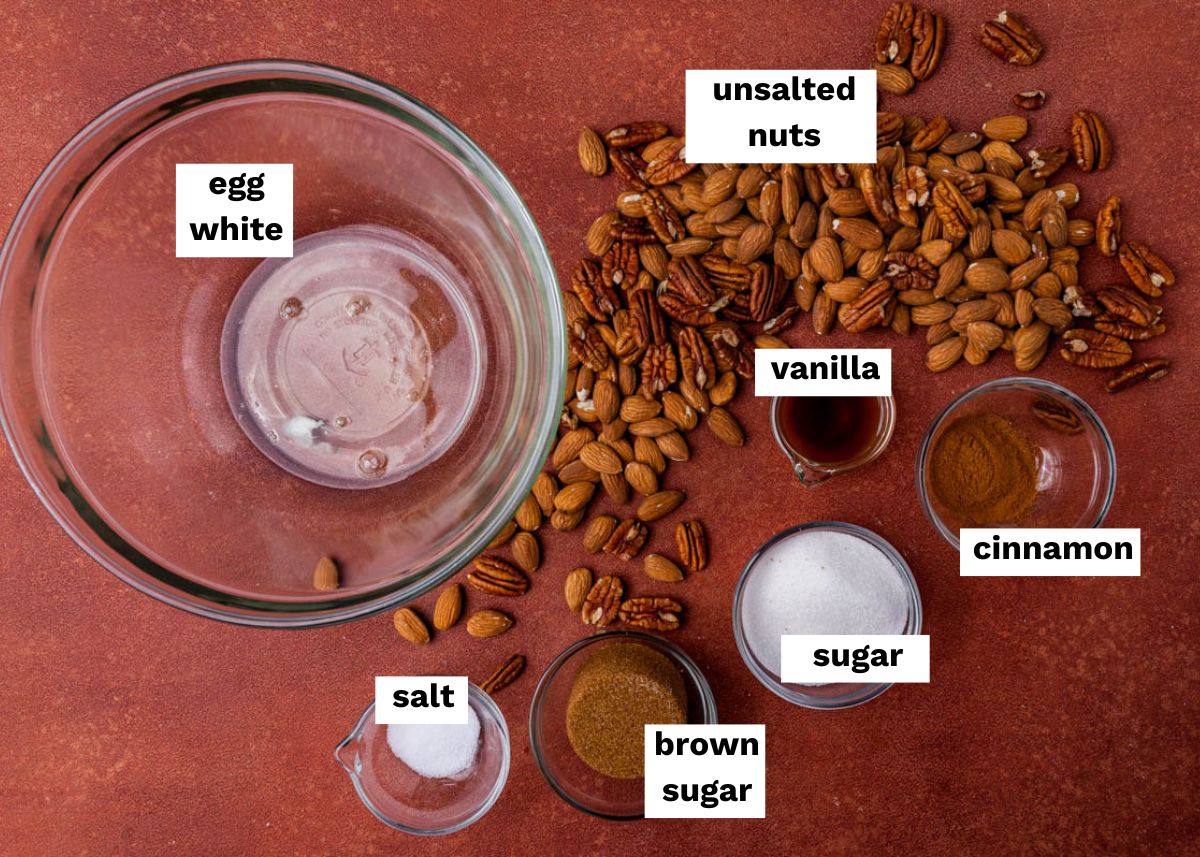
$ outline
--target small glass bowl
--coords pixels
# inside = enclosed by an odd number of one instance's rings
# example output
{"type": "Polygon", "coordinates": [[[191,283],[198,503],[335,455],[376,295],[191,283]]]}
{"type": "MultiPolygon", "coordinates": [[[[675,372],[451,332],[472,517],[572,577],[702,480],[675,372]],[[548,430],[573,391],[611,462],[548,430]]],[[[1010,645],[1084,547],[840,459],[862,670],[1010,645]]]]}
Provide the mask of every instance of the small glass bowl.
{"type": "Polygon", "coordinates": [[[576,673],[587,657],[606,646],[633,641],[645,644],[671,659],[683,676],[688,698],[688,723],[713,724],[718,722],[715,701],[707,681],[695,662],[676,645],[662,638],[635,631],[610,631],[579,640],[562,652],[545,670],[533,695],[529,721],[531,749],[540,772],[552,788],[571,806],[597,817],[619,820],[644,818],[644,779],[623,780],[607,777],[591,769],[577,756],[570,743],[565,725],[567,705],[576,673]]]}
{"type": "Polygon", "coordinates": [[[865,540],[885,554],[893,563],[905,586],[908,598],[908,613],[902,633],[915,635],[921,633],[922,609],[918,588],[907,563],[891,544],[875,533],[860,526],[841,522],[817,521],[798,525],[777,533],[761,546],[748,560],[740,576],[734,592],[732,615],[736,646],[745,664],[758,681],[778,696],[794,704],[812,709],[829,710],[849,708],[871,700],[890,688],[892,683],[835,683],[812,685],[783,682],[778,674],[756,656],[749,645],[746,628],[756,618],[745,614],[745,591],[756,569],[758,559],[776,543],[798,533],[808,531],[831,531],[845,533],[865,540]]]}
{"type": "Polygon", "coordinates": [[[997,379],[972,387],[953,401],[937,416],[923,438],[916,460],[916,484],[922,508],[939,532],[956,551],[959,547],[958,533],[961,527],[983,526],[956,516],[940,504],[929,483],[928,463],[935,444],[945,427],[959,417],[976,413],[994,413],[1011,421],[1034,446],[1038,470],[1038,495],[1029,511],[1014,523],[987,526],[1092,528],[1100,526],[1110,509],[1115,489],[1116,459],[1110,435],[1094,410],[1082,399],[1058,384],[1030,377],[997,379]]]}
{"type": "Polygon", "coordinates": [[[419,836],[435,836],[453,833],[468,827],[488,812],[504,789],[510,764],[510,740],[505,718],[490,696],[474,685],[469,685],[469,703],[480,721],[480,743],[474,767],[462,779],[421,777],[393,754],[387,742],[387,726],[374,723],[374,701],[368,706],[349,735],[335,747],[334,757],[348,774],[361,801],[378,819],[394,829],[419,836]]]}

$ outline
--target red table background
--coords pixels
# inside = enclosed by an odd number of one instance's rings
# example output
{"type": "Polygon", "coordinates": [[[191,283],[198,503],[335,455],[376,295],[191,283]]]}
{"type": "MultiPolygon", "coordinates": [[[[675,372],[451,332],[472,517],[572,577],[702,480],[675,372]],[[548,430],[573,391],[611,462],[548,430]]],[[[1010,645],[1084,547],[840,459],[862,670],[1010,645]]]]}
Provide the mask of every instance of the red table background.
{"type": "MultiPolygon", "coordinates": [[[[530,756],[525,723],[530,692],[550,658],[585,631],[561,606],[561,575],[580,560],[578,533],[544,538],[546,561],[507,638],[478,642],[459,629],[420,651],[397,638],[386,615],[319,631],[275,632],[220,625],[154,603],[100,569],[60,531],[23,481],[7,448],[0,452],[3,621],[0,625],[0,852],[7,854],[272,854],[873,853],[1196,853],[1200,846],[1200,686],[1198,680],[1197,371],[1190,328],[1198,314],[1196,203],[1200,169],[1195,52],[1200,36],[1193,2],[1026,2],[1018,6],[1048,47],[1032,69],[1007,68],[976,44],[974,29],[998,10],[992,4],[940,2],[950,34],[940,72],[893,108],[948,116],[961,128],[1008,110],[1011,93],[1035,86],[1049,90],[1049,103],[1033,117],[1032,141],[1059,142],[1071,111],[1088,106],[1105,116],[1117,150],[1111,170],[1079,179],[1088,217],[1109,192],[1123,196],[1126,235],[1144,237],[1175,265],[1183,283],[1165,298],[1171,332],[1148,349],[1179,360],[1169,379],[1108,398],[1098,376],[1051,359],[1037,374],[1068,384],[1098,407],[1117,444],[1120,479],[1109,525],[1143,528],[1143,577],[1135,579],[959,579],[956,556],[921,516],[911,467],[919,436],[940,406],[975,382],[1012,373],[1007,356],[931,378],[921,366],[922,342],[894,340],[899,424],[891,449],[876,465],[808,493],[793,481],[769,437],[763,403],[742,392],[734,408],[749,430],[748,448],[730,451],[697,432],[693,463],[672,472],[712,534],[713,568],[681,585],[689,622],[676,638],[708,673],[723,722],[767,723],[767,820],[608,823],[572,811],[541,781],[530,756]],[[750,550],[785,524],[820,518],[848,520],[877,530],[908,558],[921,589],[933,650],[932,683],[897,687],[862,708],[832,714],[791,707],[756,684],[735,653],[729,619],[731,585],[750,550]],[[513,650],[529,655],[528,673],[497,697],[514,737],[509,786],[491,813],[465,833],[437,841],[410,839],[377,823],[359,803],[330,753],[367,703],[374,674],[465,671],[476,680],[513,650]]],[[[541,224],[561,277],[582,251],[582,232],[619,189],[581,174],[573,150],[578,127],[652,116],[682,124],[684,68],[862,67],[884,2],[622,3],[260,2],[181,3],[8,0],[0,48],[0,226],[7,227],[23,194],[59,146],[96,113],[137,88],[187,68],[244,58],[280,56],[342,65],[399,86],[438,108],[479,142],[509,175],[541,224]]],[[[1091,256],[1083,273],[1092,284],[1120,275],[1115,263],[1091,256]]],[[[812,341],[806,321],[787,335],[796,344],[812,341]]]]}

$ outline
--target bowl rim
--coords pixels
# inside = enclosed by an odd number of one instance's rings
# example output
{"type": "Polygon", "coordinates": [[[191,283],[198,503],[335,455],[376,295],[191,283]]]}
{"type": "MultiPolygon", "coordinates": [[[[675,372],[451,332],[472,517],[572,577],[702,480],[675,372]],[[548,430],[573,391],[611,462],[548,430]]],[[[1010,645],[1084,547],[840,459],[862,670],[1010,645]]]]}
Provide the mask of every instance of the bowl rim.
{"type": "Polygon", "coordinates": [[[860,705],[879,696],[891,687],[893,683],[842,683],[851,689],[838,696],[822,697],[799,691],[778,680],[761,666],[749,646],[741,614],[745,591],[754,568],[760,556],[777,543],[798,533],[810,531],[829,531],[842,532],[861,538],[885,554],[897,570],[904,583],[909,606],[908,623],[910,627],[904,634],[920,635],[923,624],[923,609],[918,586],[907,561],[892,544],[874,531],[858,525],[839,521],[819,520],[794,525],[776,533],[755,550],[742,569],[735,587],[732,602],[732,621],[736,648],[748,670],[764,686],[781,698],[795,705],[814,710],[840,710],[860,705]]]}
{"type": "Polygon", "coordinates": [[[623,639],[633,640],[648,644],[672,659],[694,686],[700,698],[703,723],[710,726],[719,722],[714,696],[705,676],[693,659],[678,644],[659,636],[635,630],[605,630],[575,641],[564,650],[544,669],[531,698],[528,723],[531,754],[543,778],[567,804],[589,815],[607,820],[628,821],[644,818],[644,811],[631,814],[606,813],[580,803],[563,788],[548,768],[538,732],[542,721],[544,704],[552,681],[563,666],[581,651],[597,643],[623,639]]]}
{"type": "Polygon", "coordinates": [[[1087,528],[1096,528],[1102,524],[1110,510],[1115,494],[1117,467],[1115,450],[1110,434],[1098,414],[1086,401],[1069,389],[1052,381],[1026,376],[1012,376],[987,381],[974,385],[956,397],[939,412],[925,432],[917,452],[915,464],[915,480],[920,504],[928,520],[956,552],[960,549],[959,539],[942,521],[933,508],[925,483],[925,464],[937,431],[953,412],[968,401],[983,394],[997,391],[1031,389],[1042,394],[1065,399],[1086,419],[1093,425],[1100,439],[1108,476],[1100,508],[1087,528]]]}
{"type": "MultiPolygon", "coordinates": [[[[252,627],[301,628],[333,625],[374,614],[409,601],[439,585],[488,544],[527,494],[553,444],[559,417],[560,391],[566,376],[565,317],[556,273],[545,241],[525,203],[506,175],[468,135],[430,106],[398,88],[368,76],[332,65],[296,60],[264,58],[209,65],[181,72],[140,88],[105,109],[72,136],[43,167],[17,209],[0,250],[0,303],[10,299],[12,258],[17,242],[39,224],[40,208],[53,184],[81,151],[115,123],[174,91],[194,94],[241,80],[313,80],[348,91],[365,92],[403,114],[397,117],[435,144],[477,181],[508,218],[512,236],[526,259],[532,285],[547,296],[548,330],[540,332],[549,345],[542,393],[544,409],[532,433],[530,456],[514,474],[507,494],[491,516],[465,535],[460,550],[404,579],[369,591],[311,600],[274,600],[233,595],[166,568],[134,546],[84,500],[87,515],[48,480],[43,480],[16,427],[22,411],[7,383],[0,382],[0,425],[23,477],[56,522],[87,555],[119,579],[156,600],[195,615],[252,627]],[[143,572],[144,576],[124,568],[117,557],[143,572]]],[[[62,464],[48,439],[35,440],[62,470],[62,464]]],[[[0,352],[0,379],[8,376],[7,358],[0,352]]],[[[144,126],[117,145],[124,145],[148,130],[144,126]]]]}
{"type": "Polygon", "coordinates": [[[482,818],[497,802],[506,784],[511,762],[511,738],[504,715],[491,696],[474,684],[468,683],[468,695],[470,701],[478,704],[497,725],[501,736],[502,757],[501,764],[496,780],[487,796],[477,809],[461,822],[444,828],[416,828],[401,824],[390,818],[379,809],[370,798],[362,784],[358,771],[343,760],[342,751],[348,748],[363,732],[364,728],[370,724],[370,719],[375,707],[375,700],[370,702],[347,736],[336,745],[333,755],[336,762],[348,775],[360,800],[376,818],[391,828],[416,836],[440,836],[454,833],[464,829],[482,818]]]}

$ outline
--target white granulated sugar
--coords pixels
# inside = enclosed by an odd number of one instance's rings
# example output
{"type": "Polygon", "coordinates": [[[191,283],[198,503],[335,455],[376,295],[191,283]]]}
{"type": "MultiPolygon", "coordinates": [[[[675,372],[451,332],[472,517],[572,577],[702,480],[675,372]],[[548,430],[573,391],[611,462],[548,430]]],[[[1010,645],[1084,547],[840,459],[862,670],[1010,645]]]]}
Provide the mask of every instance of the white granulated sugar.
{"type": "Polygon", "coordinates": [[[471,768],[478,750],[481,729],[480,722],[474,708],[468,706],[468,722],[464,724],[390,724],[387,728],[387,742],[393,754],[419,775],[426,778],[447,778],[459,775],[471,768]]]}
{"type": "Polygon", "coordinates": [[[832,531],[802,531],[776,543],[758,559],[744,592],[743,613],[749,647],[756,657],[777,676],[781,673],[781,634],[903,634],[907,613],[907,590],[898,570],[883,552],[863,539],[847,533],[832,531]]]}

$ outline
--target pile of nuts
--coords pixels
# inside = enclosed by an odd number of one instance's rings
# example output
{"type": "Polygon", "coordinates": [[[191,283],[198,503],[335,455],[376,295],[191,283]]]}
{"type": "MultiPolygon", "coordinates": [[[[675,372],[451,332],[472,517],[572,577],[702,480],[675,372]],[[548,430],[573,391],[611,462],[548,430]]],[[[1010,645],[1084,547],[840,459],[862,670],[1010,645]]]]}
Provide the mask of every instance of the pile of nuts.
{"type": "MultiPolygon", "coordinates": [[[[570,368],[558,443],[529,497],[466,578],[470,586],[490,595],[520,595],[540,560],[536,531],[546,522],[561,532],[580,528],[598,491],[632,512],[626,516],[594,515],[583,530],[584,551],[629,560],[640,554],[652,523],[676,511],[686,497],[664,485],[669,462],[688,461],[686,434],[703,423],[722,442],[741,447],[745,435],[728,406],[742,381],[753,379],[754,348],[787,347],[778,335],[806,315],[817,336],[839,327],[853,335],[885,330],[904,337],[923,327],[928,370],[941,373],[961,362],[981,366],[997,351],[1009,352],[1018,372],[1033,371],[1054,346],[1065,361],[1083,367],[1121,370],[1106,383],[1111,392],[1166,374],[1166,359],[1133,360],[1133,344],[1165,332],[1157,299],[1176,280],[1169,266],[1144,243],[1121,237],[1120,198],[1110,195],[1093,219],[1074,214],[1081,195],[1077,184],[1053,179],[1070,158],[1086,173],[1109,167],[1113,144],[1098,114],[1080,109],[1062,143],[1017,149],[1030,130],[1025,114],[997,115],[977,129],[955,129],[945,115],[928,118],[890,111],[878,112],[876,164],[688,164],[684,140],[659,121],[628,122],[601,135],[585,127],[578,137],[579,164],[591,176],[615,172],[625,185],[612,208],[595,219],[585,237],[589,255],[578,263],[565,296],[570,368]],[[1118,259],[1130,282],[1089,289],[1080,283],[1080,248],[1094,242],[1102,255],[1118,259]],[[512,561],[493,553],[508,543],[512,561]]],[[[880,88],[901,95],[937,70],[947,29],[940,15],[901,1],[887,8],[876,37],[874,56],[880,88]]],[[[566,604],[588,624],[602,626],[617,620],[634,627],[668,630],[678,627],[683,607],[673,598],[657,595],[626,598],[623,579],[577,567],[566,578],[566,604]]],[[[705,566],[708,545],[698,520],[676,524],[677,559],[652,553],[643,560],[647,578],[672,583],[705,566]]],[[[980,27],[981,44],[1009,64],[1032,65],[1044,50],[1031,28],[1004,12],[980,27]]],[[[1016,106],[1034,111],[1046,100],[1041,89],[1014,95],[1016,106]]]]}

